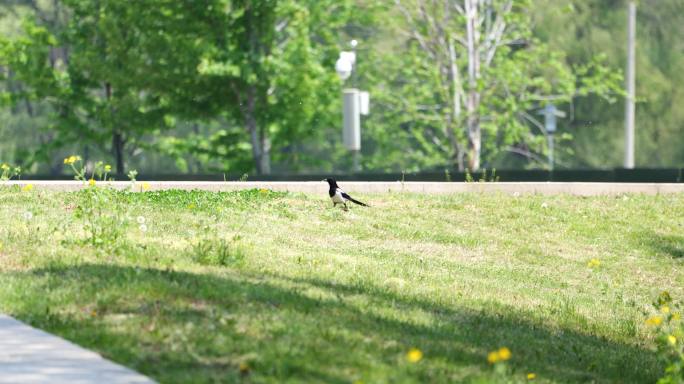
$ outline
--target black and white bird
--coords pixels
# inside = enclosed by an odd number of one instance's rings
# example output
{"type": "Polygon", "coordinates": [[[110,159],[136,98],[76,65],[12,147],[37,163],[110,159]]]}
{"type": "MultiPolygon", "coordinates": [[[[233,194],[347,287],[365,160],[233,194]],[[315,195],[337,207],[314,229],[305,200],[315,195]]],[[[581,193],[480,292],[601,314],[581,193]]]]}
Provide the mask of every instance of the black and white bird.
{"type": "Polygon", "coordinates": [[[333,203],[333,208],[338,204],[342,204],[344,207],[344,211],[348,210],[347,201],[349,201],[359,205],[368,207],[368,205],[364,203],[354,199],[342,190],[337,184],[335,179],[331,178],[328,178],[322,181],[326,181],[329,185],[329,195],[333,203]]]}

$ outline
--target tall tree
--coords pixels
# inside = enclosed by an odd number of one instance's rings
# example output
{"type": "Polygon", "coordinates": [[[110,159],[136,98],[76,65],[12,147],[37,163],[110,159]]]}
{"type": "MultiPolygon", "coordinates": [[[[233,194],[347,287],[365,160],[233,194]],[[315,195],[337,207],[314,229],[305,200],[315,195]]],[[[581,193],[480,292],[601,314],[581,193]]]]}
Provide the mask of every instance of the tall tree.
{"type": "Polygon", "coordinates": [[[540,125],[530,112],[550,101],[566,102],[579,93],[611,91],[619,89],[619,76],[610,75],[598,61],[572,67],[564,62],[562,55],[534,37],[531,28],[530,1],[496,0],[394,0],[405,21],[399,28],[408,36],[407,44],[417,46],[427,59],[418,61],[437,91],[434,96],[438,113],[443,116],[443,131],[449,142],[451,159],[459,168],[480,169],[482,150],[487,150],[490,160],[501,150],[512,151],[534,157],[534,151],[530,150],[530,143],[537,147],[542,142],[531,133],[540,125]],[[483,148],[483,136],[489,140],[483,148]]]}
{"type": "MultiPolygon", "coordinates": [[[[49,125],[51,109],[48,103],[39,101],[32,98],[32,92],[18,78],[16,73],[9,67],[3,65],[0,57],[0,111],[2,115],[0,127],[0,136],[4,137],[0,145],[0,157],[6,160],[23,166],[26,171],[35,170],[39,164],[46,164],[49,169],[54,169],[58,164],[61,168],[61,162],[53,161],[50,155],[54,146],[53,133],[43,127],[49,125]]],[[[13,0],[0,3],[0,35],[5,39],[16,39],[22,37],[22,20],[30,14],[39,19],[49,30],[56,30],[63,26],[64,16],[62,8],[57,4],[50,2],[37,2],[29,0],[13,0]]],[[[49,54],[53,59],[59,56],[60,52],[54,51],[49,54]]],[[[1,42],[0,51],[4,50],[1,42]]]]}
{"type": "MultiPolygon", "coordinates": [[[[143,2],[124,2],[113,0],[86,1],[82,0],[62,0],[60,4],[65,9],[66,21],[62,28],[52,31],[36,18],[26,18],[23,37],[0,41],[0,63],[11,69],[17,78],[26,88],[26,96],[49,101],[55,112],[53,130],[58,133],[54,144],[59,145],[77,141],[97,147],[113,155],[118,173],[124,173],[126,156],[131,154],[145,134],[164,129],[180,107],[169,103],[166,95],[158,90],[169,85],[182,86],[182,80],[175,80],[179,74],[167,55],[159,49],[169,46],[159,44],[160,40],[173,40],[172,32],[179,36],[178,29],[165,32],[159,27],[170,26],[169,19],[174,20],[177,27],[187,15],[201,16],[201,11],[206,8],[193,2],[175,2],[163,0],[147,0],[143,2]]],[[[187,50],[181,50],[181,55],[172,56],[176,59],[194,53],[187,50]]],[[[186,41],[178,43],[180,48],[187,47],[186,41]]],[[[192,28],[198,23],[192,23],[186,24],[192,28]]]]}
{"type": "Polygon", "coordinates": [[[326,108],[338,88],[330,63],[334,59],[330,54],[330,47],[320,43],[333,43],[328,35],[332,29],[339,27],[351,5],[351,1],[238,0],[217,9],[216,20],[221,21],[207,40],[200,65],[200,75],[212,77],[231,91],[233,103],[224,103],[224,109],[232,120],[242,125],[249,136],[254,163],[258,173],[267,174],[271,172],[271,158],[274,145],[281,149],[293,145],[293,138],[301,137],[308,131],[319,111],[326,108]],[[334,17],[339,17],[340,21],[334,21],[334,17]]]}
{"type": "MultiPolygon", "coordinates": [[[[678,0],[643,0],[639,2],[637,15],[636,84],[637,88],[636,123],[636,167],[671,167],[684,165],[684,150],[680,139],[684,131],[684,110],[676,107],[684,102],[684,46],[680,37],[684,32],[682,17],[684,13],[684,3],[678,0]]],[[[627,0],[606,1],[600,0],[588,0],[560,5],[556,0],[535,0],[536,6],[533,10],[536,35],[552,44],[564,48],[569,62],[583,62],[598,54],[605,54],[607,65],[624,69],[626,60],[627,0]]],[[[573,167],[621,167],[624,154],[624,107],[621,102],[610,106],[593,95],[572,100],[575,119],[565,124],[561,129],[573,133],[574,139],[564,146],[573,151],[564,156],[564,162],[573,167]]]]}

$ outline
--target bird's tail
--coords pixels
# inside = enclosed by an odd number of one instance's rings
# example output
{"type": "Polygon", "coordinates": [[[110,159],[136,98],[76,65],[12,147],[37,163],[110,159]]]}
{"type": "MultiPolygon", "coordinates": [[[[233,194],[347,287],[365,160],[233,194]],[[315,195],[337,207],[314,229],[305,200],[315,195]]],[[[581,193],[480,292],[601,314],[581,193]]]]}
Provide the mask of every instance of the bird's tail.
{"type": "Polygon", "coordinates": [[[364,206],[366,207],[370,207],[370,206],[364,203],[354,199],[350,197],[347,198],[347,199],[352,202],[358,205],[364,206]]]}

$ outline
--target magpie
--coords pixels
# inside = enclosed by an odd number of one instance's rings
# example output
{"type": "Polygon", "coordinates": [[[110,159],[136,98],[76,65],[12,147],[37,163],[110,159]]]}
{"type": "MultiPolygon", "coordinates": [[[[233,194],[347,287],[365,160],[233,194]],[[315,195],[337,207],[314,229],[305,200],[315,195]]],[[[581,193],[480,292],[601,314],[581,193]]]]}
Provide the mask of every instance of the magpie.
{"type": "Polygon", "coordinates": [[[342,190],[337,184],[335,179],[331,178],[324,179],[329,185],[329,195],[333,203],[333,208],[338,204],[343,204],[345,212],[348,208],[345,202],[350,201],[359,205],[369,207],[368,205],[364,203],[354,199],[342,190]]]}

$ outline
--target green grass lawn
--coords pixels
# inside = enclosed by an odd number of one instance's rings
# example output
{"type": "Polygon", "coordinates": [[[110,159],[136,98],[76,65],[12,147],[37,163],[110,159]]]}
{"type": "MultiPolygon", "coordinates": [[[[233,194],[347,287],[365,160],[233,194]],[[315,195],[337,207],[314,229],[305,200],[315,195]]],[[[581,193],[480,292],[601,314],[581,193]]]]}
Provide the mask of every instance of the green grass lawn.
{"type": "Polygon", "coordinates": [[[165,191],[138,193],[105,193],[92,213],[78,207],[89,206],[89,193],[61,193],[0,187],[0,311],[64,337],[162,382],[325,382],[329,383],[470,382],[524,382],[528,373],[536,374],[536,382],[655,382],[665,367],[653,351],[653,332],[643,321],[659,291],[667,290],[676,300],[684,296],[684,195],[588,197],[460,194],[447,196],[392,193],[357,196],[372,208],[354,207],[348,212],[333,208],[327,197],[253,190],[227,193],[165,191]],[[487,363],[487,352],[506,346],[512,351],[511,359],[495,368],[487,363]],[[405,356],[412,347],[422,351],[423,359],[412,364],[405,356]],[[87,222],[105,231],[89,238],[87,222]]]}

